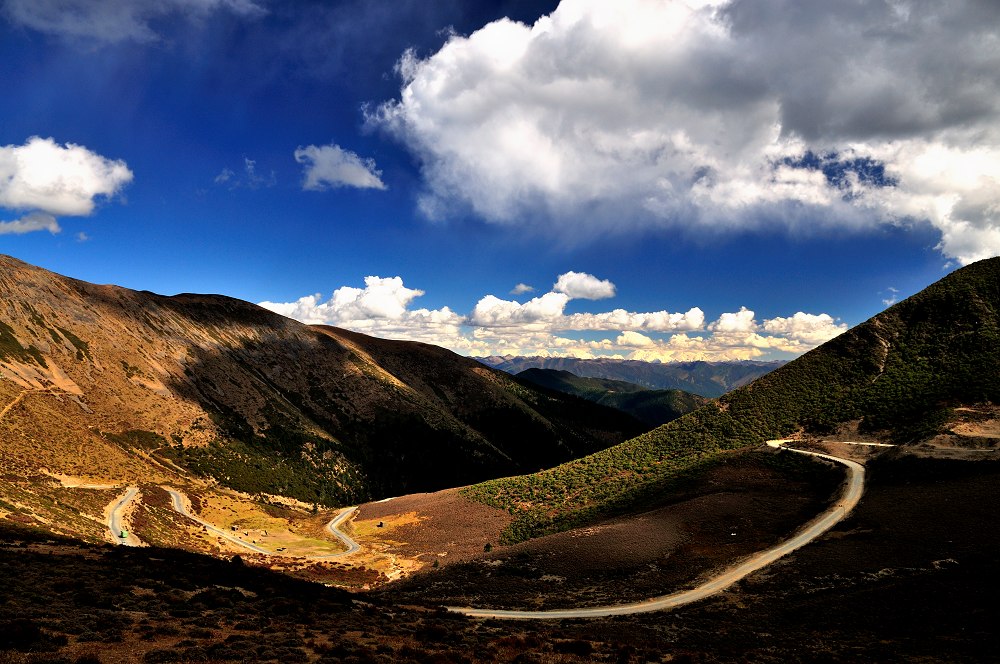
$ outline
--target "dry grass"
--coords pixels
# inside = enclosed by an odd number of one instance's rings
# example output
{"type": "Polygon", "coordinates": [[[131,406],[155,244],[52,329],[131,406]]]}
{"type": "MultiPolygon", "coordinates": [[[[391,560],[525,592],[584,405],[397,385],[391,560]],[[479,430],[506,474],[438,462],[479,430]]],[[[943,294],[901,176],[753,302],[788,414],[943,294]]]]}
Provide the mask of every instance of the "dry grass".
{"type": "Polygon", "coordinates": [[[197,512],[200,517],[240,539],[274,552],[283,549],[299,557],[326,556],[344,551],[340,542],[324,531],[322,526],[336,516],[336,512],[325,511],[321,514],[313,515],[307,509],[264,504],[238,492],[221,489],[203,489],[197,492],[198,502],[197,512]]]}
{"type": "Polygon", "coordinates": [[[44,477],[26,478],[7,475],[0,479],[0,517],[13,522],[40,528],[58,534],[71,534],[86,542],[104,542],[106,529],[103,521],[101,500],[106,496],[110,500],[110,493],[105,491],[83,490],[79,495],[58,487],[55,482],[44,477]]]}
{"type": "Polygon", "coordinates": [[[472,559],[482,555],[486,544],[496,545],[501,531],[511,522],[511,517],[507,512],[465,499],[455,489],[429,494],[416,494],[361,506],[354,520],[354,529],[368,546],[380,549],[396,558],[407,574],[417,569],[430,567],[436,560],[440,565],[472,559]],[[383,528],[376,527],[381,521],[383,528]]]}
{"type": "Polygon", "coordinates": [[[36,472],[43,468],[52,472],[81,477],[93,483],[125,483],[147,478],[154,481],[164,475],[156,467],[98,435],[91,428],[95,419],[79,409],[78,405],[67,397],[45,392],[34,392],[29,394],[5,416],[0,434],[0,452],[3,456],[5,469],[23,472],[36,472]]]}

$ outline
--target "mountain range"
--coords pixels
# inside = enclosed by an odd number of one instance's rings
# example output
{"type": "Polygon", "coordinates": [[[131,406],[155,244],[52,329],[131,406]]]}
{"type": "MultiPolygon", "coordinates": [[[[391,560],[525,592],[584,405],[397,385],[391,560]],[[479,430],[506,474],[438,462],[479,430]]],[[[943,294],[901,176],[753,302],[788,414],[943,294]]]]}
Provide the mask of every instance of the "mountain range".
{"type": "Polygon", "coordinates": [[[481,362],[512,374],[518,374],[529,369],[546,369],[566,371],[581,377],[615,380],[632,383],[651,389],[675,389],[713,398],[751,382],[757,378],[783,365],[785,361],[726,361],[718,362],[698,361],[661,363],[609,358],[582,359],[567,357],[547,357],[489,356],[476,358],[481,362]]]}
{"type": "Polygon", "coordinates": [[[661,390],[651,389],[632,383],[607,379],[582,377],[563,370],[531,368],[519,373],[517,377],[542,387],[577,396],[599,404],[609,406],[630,414],[651,427],[657,426],[673,420],[706,404],[710,399],[680,390],[661,390]]]}
{"type": "Polygon", "coordinates": [[[625,414],[556,393],[537,390],[532,384],[437,347],[418,343],[378,339],[332,327],[304,325],[254,305],[223,296],[184,294],[169,297],[112,286],[97,286],[54,274],[8,257],[0,257],[0,399],[10,403],[22,393],[31,402],[30,415],[10,414],[0,440],[7,470],[28,472],[44,467],[57,472],[119,480],[156,479],[166,467],[180,467],[249,493],[281,494],[320,504],[341,504],[409,492],[439,489],[550,466],[623,441],[648,428],[625,414]]]}

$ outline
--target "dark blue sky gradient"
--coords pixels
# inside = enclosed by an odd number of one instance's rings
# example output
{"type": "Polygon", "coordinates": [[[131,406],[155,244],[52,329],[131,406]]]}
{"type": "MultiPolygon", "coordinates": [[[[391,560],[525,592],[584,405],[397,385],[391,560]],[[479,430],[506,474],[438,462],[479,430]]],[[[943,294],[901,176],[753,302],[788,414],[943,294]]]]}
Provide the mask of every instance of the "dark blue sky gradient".
{"type": "MultiPolygon", "coordinates": [[[[124,160],[136,176],[120,200],[104,201],[91,217],[60,217],[63,232],[0,236],[0,252],[85,280],[159,292],[218,292],[253,301],[287,301],[346,285],[360,286],[365,275],[401,276],[408,287],[427,291],[414,305],[468,313],[484,294],[503,296],[519,281],[545,292],[560,273],[575,269],[616,283],[618,296],[608,301],[573,300],[567,310],[683,311],[701,306],[709,320],[745,305],[764,317],[824,312],[853,325],[881,310],[890,286],[908,296],[952,270],[934,248],[939,236],[928,231],[880,226],[864,231],[821,230],[796,233],[763,222],[761,230],[699,237],[674,230],[650,231],[569,245],[528,229],[490,225],[470,216],[433,224],[415,210],[422,177],[414,156],[391,135],[365,127],[362,107],[398,97],[401,82],[392,69],[407,48],[427,57],[443,44],[450,28],[464,35],[503,15],[530,22],[554,8],[557,2],[360,1],[335,3],[275,3],[266,17],[252,20],[218,11],[195,23],[174,15],[151,25],[163,37],[158,43],[95,43],[43,34],[0,19],[0,71],[5,100],[0,107],[0,145],[20,145],[33,135],[83,145],[104,157],[124,160]],[[376,161],[388,190],[302,191],[302,166],[292,157],[296,147],[334,143],[376,161]],[[226,183],[214,181],[227,168],[234,174],[226,183]],[[253,160],[256,181],[247,175],[246,160],[253,160]]],[[[16,218],[17,211],[0,210],[2,220],[16,218]]]]}

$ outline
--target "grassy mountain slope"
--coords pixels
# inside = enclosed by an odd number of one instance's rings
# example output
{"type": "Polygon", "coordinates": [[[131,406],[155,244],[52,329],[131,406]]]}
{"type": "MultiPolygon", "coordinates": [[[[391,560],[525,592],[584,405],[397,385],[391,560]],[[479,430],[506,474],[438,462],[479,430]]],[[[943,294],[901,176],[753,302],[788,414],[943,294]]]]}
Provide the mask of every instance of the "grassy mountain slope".
{"type": "Polygon", "coordinates": [[[737,361],[733,362],[712,362],[700,361],[663,363],[605,358],[583,359],[564,357],[526,357],[493,356],[477,359],[490,366],[515,374],[534,368],[568,371],[578,376],[629,382],[651,389],[676,389],[713,398],[746,384],[784,364],[784,362],[737,361]]]}
{"type": "Polygon", "coordinates": [[[548,369],[532,368],[519,373],[517,377],[542,387],[573,395],[623,411],[651,426],[657,426],[673,420],[706,404],[710,399],[680,390],[654,390],[629,382],[606,379],[582,377],[567,371],[548,369]]]}
{"type": "Polygon", "coordinates": [[[422,344],[379,340],[333,328],[304,325],[245,302],[221,296],[184,294],[170,297],[71,280],[7,257],[0,259],[0,409],[11,403],[0,428],[0,447],[7,471],[28,474],[46,470],[113,481],[154,481],[176,470],[172,463],[249,493],[276,493],[327,504],[455,486],[505,474],[538,470],[614,444],[644,430],[635,420],[610,409],[598,411],[569,397],[540,392],[513,377],[447,351],[422,344]]]}
{"type": "Polygon", "coordinates": [[[1000,259],[989,259],[963,268],[798,359],[692,413],[628,442],[541,473],[486,482],[467,491],[470,497],[510,511],[516,518],[506,535],[509,542],[563,529],[601,515],[644,503],[700,467],[714,463],[728,451],[803,430],[823,434],[841,423],[856,421],[862,433],[903,444],[934,436],[955,405],[997,401],[1000,391],[1000,259]]]}

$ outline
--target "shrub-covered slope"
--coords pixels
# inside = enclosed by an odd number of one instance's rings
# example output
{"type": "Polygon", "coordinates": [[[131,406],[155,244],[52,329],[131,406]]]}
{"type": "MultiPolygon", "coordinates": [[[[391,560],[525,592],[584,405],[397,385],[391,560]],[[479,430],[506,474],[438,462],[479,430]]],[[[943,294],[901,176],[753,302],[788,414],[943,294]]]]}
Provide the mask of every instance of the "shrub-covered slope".
{"type": "Polygon", "coordinates": [[[647,424],[654,427],[671,421],[706,404],[710,399],[680,390],[654,390],[629,382],[598,378],[582,377],[567,371],[548,369],[532,368],[519,373],[517,377],[542,387],[577,396],[627,413],[647,424]]]}
{"type": "Polygon", "coordinates": [[[690,414],[615,447],[538,474],[495,480],[468,489],[468,496],[509,510],[517,517],[507,534],[508,540],[518,540],[562,529],[599,515],[642,504],[698,466],[709,463],[726,450],[756,444],[800,430],[823,433],[846,421],[858,421],[861,432],[903,444],[932,436],[954,406],[1000,399],[1000,258],[982,261],[964,268],[792,362],[690,414]]]}

